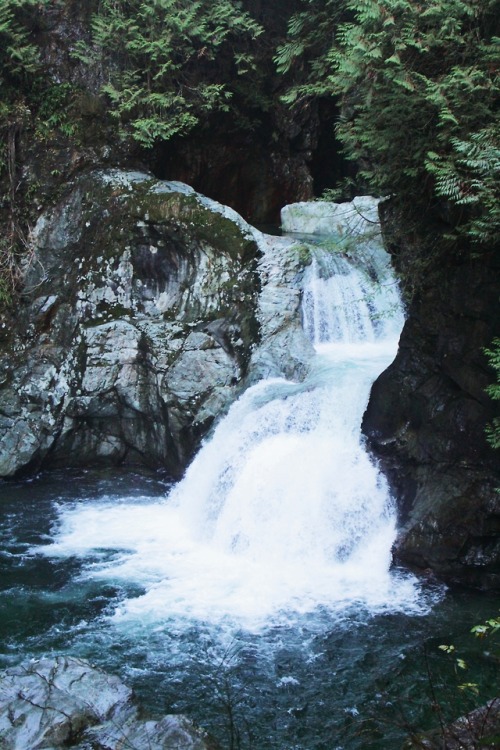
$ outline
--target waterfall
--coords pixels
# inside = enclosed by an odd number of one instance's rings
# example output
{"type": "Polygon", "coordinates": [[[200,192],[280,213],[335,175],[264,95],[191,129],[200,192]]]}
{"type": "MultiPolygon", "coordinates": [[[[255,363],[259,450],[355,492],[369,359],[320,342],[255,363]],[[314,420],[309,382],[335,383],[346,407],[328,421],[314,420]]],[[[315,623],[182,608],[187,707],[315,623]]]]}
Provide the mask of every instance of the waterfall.
{"type": "Polygon", "coordinates": [[[323,608],[333,611],[360,604],[376,611],[407,606],[416,596],[412,580],[390,571],[391,549],[395,534],[395,510],[385,480],[365,450],[359,427],[374,378],[389,364],[396,351],[402,316],[396,287],[385,254],[378,249],[366,263],[353,262],[341,255],[312,247],[313,259],[304,276],[303,326],[317,349],[308,375],[301,384],[277,378],[262,381],[247,390],[224,417],[192,463],[185,475],[163,503],[98,504],[65,512],[51,554],[88,554],[89,550],[109,550],[100,563],[94,560],[89,575],[136,581],[145,589],[141,596],[125,600],[116,614],[117,619],[187,617],[210,621],[228,618],[257,623],[323,608]]]}

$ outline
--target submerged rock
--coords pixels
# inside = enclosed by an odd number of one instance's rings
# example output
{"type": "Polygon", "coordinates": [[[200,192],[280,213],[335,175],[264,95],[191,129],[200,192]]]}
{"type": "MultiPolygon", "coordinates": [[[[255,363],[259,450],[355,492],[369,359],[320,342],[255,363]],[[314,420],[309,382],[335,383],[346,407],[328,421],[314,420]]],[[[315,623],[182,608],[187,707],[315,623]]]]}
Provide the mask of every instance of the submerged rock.
{"type": "Polygon", "coordinates": [[[182,183],[163,182],[141,173],[112,171],[87,174],[75,183],[58,205],[41,216],[32,232],[32,261],[25,273],[24,299],[12,332],[0,355],[0,476],[10,476],[44,467],[127,463],[166,468],[172,474],[179,475],[217,415],[224,412],[240,392],[260,340],[267,336],[268,366],[254,365],[252,379],[267,370],[279,375],[300,376],[309,351],[299,323],[300,295],[298,289],[288,288],[300,274],[299,255],[290,242],[282,242],[282,251],[273,255],[268,240],[232,210],[202,196],[182,183]],[[258,293],[269,284],[279,302],[270,305],[268,292],[261,304],[258,293]],[[264,272],[259,275],[257,264],[260,257],[264,272]],[[291,361],[285,350],[292,349],[291,361]]]}
{"type": "Polygon", "coordinates": [[[142,719],[133,700],[132,691],[117,678],[91,666],[88,662],[70,657],[58,657],[26,662],[0,674],[0,742],[3,750],[37,750],[43,748],[73,748],[77,750],[118,750],[125,747],[143,750],[216,750],[215,745],[202,730],[195,727],[184,715],[167,715],[157,719],[142,719]]]}

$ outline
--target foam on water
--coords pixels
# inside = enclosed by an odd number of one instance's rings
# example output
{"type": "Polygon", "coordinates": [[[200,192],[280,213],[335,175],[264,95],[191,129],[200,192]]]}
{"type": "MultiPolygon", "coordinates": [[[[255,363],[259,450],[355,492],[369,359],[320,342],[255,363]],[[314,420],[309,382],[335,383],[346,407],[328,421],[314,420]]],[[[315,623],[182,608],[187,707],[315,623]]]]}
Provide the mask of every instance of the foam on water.
{"type": "Polygon", "coordinates": [[[307,270],[304,295],[304,327],[316,344],[317,355],[303,384],[274,379],[260,382],[242,395],[206,442],[181,481],[164,501],[105,501],[61,511],[60,525],[46,554],[92,556],[84,575],[133,582],[143,587],[144,594],[123,601],[114,616],[117,622],[158,621],[174,617],[189,618],[213,623],[229,619],[250,628],[321,608],[337,612],[358,603],[373,611],[419,608],[419,594],[413,578],[390,571],[391,548],[395,535],[395,513],[386,482],[364,449],[359,427],[372,382],[395,355],[402,317],[394,281],[387,281],[387,261],[374,263],[371,276],[342,259],[319,254],[307,270]]]}

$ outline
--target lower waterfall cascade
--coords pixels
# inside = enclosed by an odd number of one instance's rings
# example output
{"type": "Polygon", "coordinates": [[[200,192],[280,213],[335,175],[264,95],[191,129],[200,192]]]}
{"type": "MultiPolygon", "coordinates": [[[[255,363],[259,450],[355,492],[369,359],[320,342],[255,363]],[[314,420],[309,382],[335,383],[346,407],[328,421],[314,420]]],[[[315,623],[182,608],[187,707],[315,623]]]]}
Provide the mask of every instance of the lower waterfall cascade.
{"type": "Polygon", "coordinates": [[[114,613],[114,621],[161,621],[175,616],[213,623],[229,619],[251,629],[270,621],[281,621],[319,607],[335,612],[359,604],[375,612],[419,607],[418,585],[412,575],[391,571],[391,548],[395,535],[395,511],[385,480],[366,452],[359,428],[373,379],[394,357],[403,318],[397,287],[389,269],[388,256],[377,246],[363,262],[349,260],[344,253],[323,249],[309,245],[312,259],[304,274],[303,327],[317,351],[304,382],[291,382],[281,378],[266,379],[247,389],[207,439],[181,481],[161,503],[99,502],[63,509],[52,543],[42,550],[51,557],[92,556],[84,576],[133,582],[144,590],[120,603],[114,613]]]}

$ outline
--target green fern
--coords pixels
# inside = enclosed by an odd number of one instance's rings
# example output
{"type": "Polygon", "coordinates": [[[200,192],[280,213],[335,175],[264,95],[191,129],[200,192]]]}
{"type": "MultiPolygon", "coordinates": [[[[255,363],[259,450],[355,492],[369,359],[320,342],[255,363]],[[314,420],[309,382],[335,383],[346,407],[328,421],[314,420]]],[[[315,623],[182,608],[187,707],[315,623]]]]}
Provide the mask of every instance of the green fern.
{"type": "Polygon", "coordinates": [[[92,41],[89,45],[79,44],[73,53],[78,59],[105,70],[108,78],[102,89],[111,106],[111,116],[118,122],[121,136],[130,136],[143,146],[150,147],[159,141],[185,134],[198,124],[205,113],[216,110],[227,111],[232,94],[226,79],[221,80],[217,64],[219,54],[231,52],[238,76],[246,76],[256,69],[248,45],[262,33],[260,25],[231,0],[203,0],[187,3],[182,0],[129,0],[126,4],[102,0],[92,23],[92,41]],[[199,79],[200,59],[206,68],[206,80],[199,79]]]}
{"type": "MultiPolygon", "coordinates": [[[[496,375],[496,382],[486,389],[488,394],[495,400],[500,400],[500,338],[495,338],[492,344],[492,348],[484,350],[491,366],[494,370],[496,375]]],[[[487,434],[488,442],[495,448],[500,448],[500,417],[495,417],[487,428],[487,434]]]]}
{"type": "Polygon", "coordinates": [[[287,41],[279,48],[276,60],[278,71],[297,70],[303,78],[285,94],[284,101],[293,105],[320,96],[336,97],[340,102],[343,114],[338,121],[336,130],[347,157],[360,165],[359,175],[374,193],[394,196],[412,212],[411,202],[419,201],[425,206],[438,200],[458,209],[445,212],[454,225],[446,232],[450,237],[465,236],[477,244],[496,246],[500,243],[498,149],[500,126],[499,38],[495,34],[499,9],[498,0],[432,0],[423,4],[416,0],[303,0],[304,13],[299,12],[289,24],[287,41]]]}

